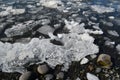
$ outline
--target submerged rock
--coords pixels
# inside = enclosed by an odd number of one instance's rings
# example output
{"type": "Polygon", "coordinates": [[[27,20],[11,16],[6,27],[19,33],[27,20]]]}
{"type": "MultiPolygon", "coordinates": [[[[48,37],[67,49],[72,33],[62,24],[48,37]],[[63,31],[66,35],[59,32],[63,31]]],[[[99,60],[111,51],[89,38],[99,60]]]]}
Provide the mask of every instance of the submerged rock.
{"type": "Polygon", "coordinates": [[[64,73],[63,72],[59,72],[56,76],[56,78],[57,80],[65,78],[64,77],[64,73]]]}
{"type": "Polygon", "coordinates": [[[32,72],[26,72],[22,74],[19,78],[19,80],[35,80],[36,79],[32,72]]]}
{"type": "Polygon", "coordinates": [[[46,75],[45,76],[45,80],[53,80],[53,76],[54,77],[52,74],[48,74],[46,75]]]}
{"type": "Polygon", "coordinates": [[[97,60],[98,64],[104,68],[110,68],[112,66],[111,57],[109,55],[105,54],[100,54],[97,60]]]}
{"type": "Polygon", "coordinates": [[[40,64],[42,65],[38,65],[37,70],[37,72],[41,74],[45,74],[49,71],[49,67],[45,64],[40,64]]]}

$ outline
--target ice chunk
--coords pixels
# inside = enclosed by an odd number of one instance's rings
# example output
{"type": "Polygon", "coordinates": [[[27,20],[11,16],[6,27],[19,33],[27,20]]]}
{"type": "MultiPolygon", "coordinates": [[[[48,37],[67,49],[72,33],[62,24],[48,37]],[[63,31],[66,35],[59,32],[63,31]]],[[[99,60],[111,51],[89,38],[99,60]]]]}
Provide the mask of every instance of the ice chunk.
{"type": "Polygon", "coordinates": [[[113,35],[111,36],[119,37],[119,35],[116,31],[112,30],[108,30],[108,32],[107,30],[108,34],[113,35]]]}
{"type": "Polygon", "coordinates": [[[116,48],[120,55],[120,45],[119,43],[116,47],[116,48]]]}
{"type": "Polygon", "coordinates": [[[115,44],[116,43],[108,40],[106,41],[105,42],[106,47],[107,46],[114,47],[115,44]]]}
{"type": "Polygon", "coordinates": [[[103,34],[103,31],[101,30],[95,30],[95,31],[88,29],[86,29],[85,32],[92,34],[103,34]]]}
{"type": "Polygon", "coordinates": [[[1,13],[0,11],[0,16],[3,17],[9,15],[10,13],[6,11],[2,11],[1,13]]]}
{"type": "Polygon", "coordinates": [[[96,76],[90,73],[87,73],[87,79],[90,80],[98,80],[100,79],[96,76]]]}
{"type": "Polygon", "coordinates": [[[75,80],[81,80],[79,77],[75,80]]]}
{"type": "Polygon", "coordinates": [[[43,6],[51,8],[57,8],[61,6],[64,6],[62,2],[60,1],[62,0],[40,0],[40,4],[43,6]]]}
{"type": "Polygon", "coordinates": [[[13,9],[13,7],[11,6],[7,6],[9,7],[4,7],[2,8],[6,10],[1,12],[0,11],[0,16],[3,16],[1,17],[6,16],[10,14],[17,15],[25,13],[25,9],[13,9]]]}
{"type": "Polygon", "coordinates": [[[71,31],[69,32],[76,33],[84,33],[85,31],[85,27],[84,29],[85,24],[83,23],[80,24],[80,26],[78,22],[70,21],[72,22],[70,22],[66,20],[65,21],[65,25],[66,23],[65,27],[71,31]]]}
{"type": "Polygon", "coordinates": [[[81,65],[84,64],[88,63],[89,60],[87,58],[83,58],[80,63],[81,65]]]}
{"type": "Polygon", "coordinates": [[[112,16],[107,17],[112,20],[115,19],[115,18],[116,17],[112,16]]]}
{"type": "Polygon", "coordinates": [[[27,32],[31,30],[35,27],[40,24],[41,21],[37,21],[29,20],[31,21],[27,21],[24,23],[20,23],[16,25],[12,25],[14,26],[11,28],[6,29],[5,33],[7,36],[8,37],[20,36],[27,32]]]}
{"type": "Polygon", "coordinates": [[[14,15],[16,15],[25,13],[25,9],[12,9],[10,12],[14,15]]]}
{"type": "Polygon", "coordinates": [[[92,10],[97,12],[101,14],[104,13],[114,12],[115,10],[115,9],[111,7],[107,7],[99,5],[91,5],[91,8],[92,10]]]}
{"type": "Polygon", "coordinates": [[[52,33],[56,30],[54,28],[48,25],[45,25],[41,27],[37,30],[39,33],[45,34],[43,35],[48,35],[48,33],[52,33]]]}

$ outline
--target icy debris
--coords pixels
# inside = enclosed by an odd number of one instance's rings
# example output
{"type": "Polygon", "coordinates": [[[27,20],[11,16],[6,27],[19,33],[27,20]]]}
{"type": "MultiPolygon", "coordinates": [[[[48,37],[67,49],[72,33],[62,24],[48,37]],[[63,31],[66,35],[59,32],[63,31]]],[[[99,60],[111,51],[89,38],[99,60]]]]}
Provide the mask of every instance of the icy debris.
{"type": "Polygon", "coordinates": [[[97,30],[100,30],[99,23],[97,23],[92,26],[92,27],[97,30]]]}
{"type": "MultiPolygon", "coordinates": [[[[83,32],[80,34],[77,33],[79,32],[72,32],[68,34],[63,34],[61,39],[64,43],[64,45],[62,46],[55,45],[51,43],[50,42],[51,39],[43,39],[33,38],[30,42],[25,44],[21,43],[14,43],[12,44],[8,43],[4,43],[0,42],[0,64],[2,64],[2,70],[6,72],[15,72],[13,71],[22,72],[24,70],[23,65],[27,64],[27,63],[36,61],[40,63],[44,62],[49,63],[47,64],[53,68],[57,65],[63,64],[64,66],[63,70],[68,69],[71,62],[72,61],[79,61],[86,56],[89,55],[93,54],[98,53],[99,49],[98,46],[93,43],[94,42],[94,38],[87,33],[83,32]]],[[[76,25],[76,22],[72,23],[74,24],[69,24],[69,26],[73,26],[76,27],[73,25],[79,26],[79,24],[76,25]]],[[[66,25],[68,25],[67,23],[66,25]]],[[[75,30],[77,30],[76,28],[75,30]]]]}
{"type": "Polygon", "coordinates": [[[113,35],[111,36],[119,37],[119,34],[114,30],[108,30],[108,32],[107,30],[108,34],[113,35]]]}
{"type": "Polygon", "coordinates": [[[57,8],[65,6],[64,5],[61,0],[40,0],[40,4],[43,6],[51,8],[57,8]]]}
{"type": "Polygon", "coordinates": [[[80,26],[78,22],[70,21],[72,22],[70,22],[66,20],[65,21],[65,25],[66,23],[65,27],[71,31],[69,32],[76,33],[84,33],[85,31],[85,27],[84,29],[85,23],[81,23],[80,26]]]}
{"type": "Polygon", "coordinates": [[[87,58],[83,58],[80,63],[82,65],[88,63],[89,60],[87,58]]]}
{"type": "Polygon", "coordinates": [[[115,19],[115,18],[116,17],[112,16],[107,17],[112,20],[115,19]]]}
{"type": "Polygon", "coordinates": [[[9,12],[5,11],[1,11],[3,12],[0,12],[0,16],[3,17],[9,15],[9,12]]]}
{"type": "Polygon", "coordinates": [[[88,29],[86,29],[85,32],[92,34],[103,34],[103,31],[101,30],[95,30],[95,31],[88,29]]]}
{"type": "Polygon", "coordinates": [[[7,6],[9,7],[4,7],[2,8],[6,10],[5,11],[0,12],[0,16],[4,17],[5,16],[10,15],[8,14],[17,15],[25,13],[25,9],[13,9],[13,7],[11,6],[7,6]]]}
{"type": "Polygon", "coordinates": [[[56,30],[54,28],[48,25],[45,25],[41,27],[37,30],[39,33],[45,34],[43,35],[48,35],[48,33],[52,33],[56,30]]]}
{"type": "Polygon", "coordinates": [[[120,45],[119,43],[116,47],[116,48],[120,55],[120,45]]]}
{"type": "Polygon", "coordinates": [[[9,28],[5,30],[5,33],[7,36],[8,37],[20,36],[31,30],[35,27],[40,24],[41,21],[37,21],[29,20],[31,21],[27,21],[24,23],[20,23],[16,25],[13,25],[12,28],[9,28]]]}
{"type": "Polygon", "coordinates": [[[11,37],[15,36],[22,35],[26,32],[28,31],[28,26],[26,26],[34,21],[29,21],[27,22],[25,23],[27,24],[20,23],[16,25],[13,26],[13,27],[6,30],[5,33],[7,36],[7,37],[11,37]]]}
{"type": "Polygon", "coordinates": [[[12,9],[10,12],[14,15],[16,15],[25,13],[25,9],[12,9]]]}
{"type": "Polygon", "coordinates": [[[92,19],[90,20],[97,21],[97,18],[93,16],[89,18],[92,19]]]}
{"type": "Polygon", "coordinates": [[[7,24],[3,23],[1,24],[0,25],[0,35],[2,33],[6,26],[5,25],[7,24]]]}
{"type": "Polygon", "coordinates": [[[111,7],[107,7],[99,5],[91,5],[91,8],[92,10],[97,12],[101,14],[104,13],[114,12],[115,10],[115,9],[111,7]]]}
{"type": "Polygon", "coordinates": [[[115,44],[116,43],[108,40],[106,42],[105,40],[105,45],[110,47],[114,47],[115,44]]]}
{"type": "Polygon", "coordinates": [[[90,73],[87,73],[87,79],[90,80],[100,80],[98,77],[90,73]]]}
{"type": "Polygon", "coordinates": [[[94,59],[98,56],[94,54],[93,54],[89,56],[93,59],[94,59]]]}
{"type": "Polygon", "coordinates": [[[81,80],[79,77],[75,80],[81,80]]]}

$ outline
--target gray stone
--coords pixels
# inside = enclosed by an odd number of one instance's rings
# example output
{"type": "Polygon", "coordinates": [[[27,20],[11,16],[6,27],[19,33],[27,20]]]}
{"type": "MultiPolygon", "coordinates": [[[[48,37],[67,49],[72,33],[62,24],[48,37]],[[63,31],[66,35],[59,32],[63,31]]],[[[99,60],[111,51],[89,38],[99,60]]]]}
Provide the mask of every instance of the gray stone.
{"type": "Polygon", "coordinates": [[[45,80],[53,80],[53,75],[52,74],[49,74],[45,75],[45,80]]]}
{"type": "Polygon", "coordinates": [[[56,79],[63,79],[64,77],[64,73],[63,72],[59,72],[56,76],[56,79]]]}
{"type": "Polygon", "coordinates": [[[31,72],[26,72],[22,74],[19,78],[19,80],[31,80],[30,77],[32,74],[31,72]]]}
{"type": "Polygon", "coordinates": [[[46,64],[42,64],[38,66],[37,69],[38,73],[42,74],[46,74],[49,70],[49,68],[46,64]]]}

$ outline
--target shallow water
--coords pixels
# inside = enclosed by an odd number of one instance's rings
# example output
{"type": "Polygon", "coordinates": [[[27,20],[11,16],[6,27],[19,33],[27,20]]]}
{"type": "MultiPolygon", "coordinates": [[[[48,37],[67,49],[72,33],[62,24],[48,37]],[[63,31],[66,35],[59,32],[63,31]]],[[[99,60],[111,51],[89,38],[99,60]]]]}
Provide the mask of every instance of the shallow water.
{"type": "MultiPolygon", "coordinates": [[[[100,29],[104,32],[104,34],[99,36],[93,35],[94,38],[95,36],[95,44],[99,45],[100,49],[100,50],[99,54],[104,53],[109,54],[112,56],[115,63],[115,65],[120,66],[120,61],[118,60],[119,56],[115,48],[117,44],[120,44],[120,36],[119,37],[112,35],[108,33],[108,30],[114,30],[120,35],[120,1],[118,0],[84,0],[81,2],[83,6],[76,6],[80,4],[79,3],[75,3],[73,0],[73,4],[68,5],[66,5],[64,6],[69,8],[69,5],[71,8],[68,13],[65,13],[60,11],[56,9],[52,9],[40,6],[41,7],[33,7],[40,1],[38,0],[0,0],[0,6],[4,6],[5,3],[5,6],[13,6],[13,8],[22,9],[20,8],[25,8],[26,10],[27,11],[23,14],[19,15],[11,15],[3,17],[1,17],[1,19],[0,23],[5,23],[9,22],[10,23],[6,24],[7,27],[3,30],[3,33],[1,33],[0,38],[6,38],[6,36],[4,33],[5,29],[11,28],[13,24],[14,25],[19,23],[23,23],[26,21],[33,20],[35,21],[40,20],[45,18],[50,19],[51,22],[48,24],[52,26],[55,24],[59,24],[60,23],[63,27],[64,25],[64,23],[62,19],[65,18],[69,20],[75,20],[79,22],[79,17],[81,20],[80,24],[81,23],[83,22],[86,23],[85,29],[91,29],[95,30],[92,26],[95,24],[89,25],[88,23],[91,21],[96,24],[96,23],[100,23],[99,24],[100,29]],[[91,5],[100,5],[106,7],[111,7],[115,9],[116,10],[112,12],[98,13],[97,12],[92,10],[91,7],[91,5]],[[115,45],[112,45],[115,47],[110,48],[112,47],[107,46],[104,44],[106,40],[110,41],[108,40],[115,42],[115,45]],[[113,16],[115,18],[113,19],[109,19],[109,16],[113,16]],[[32,5],[31,8],[28,8],[28,5],[32,5]],[[10,22],[8,20],[13,20],[13,22],[10,22]],[[90,17],[94,17],[93,19],[90,17]],[[97,20],[94,19],[98,18],[97,19],[97,20]],[[80,7],[80,12],[79,10],[80,7]],[[72,7],[70,6],[72,5],[72,7]],[[73,15],[74,14],[76,15],[73,15]]],[[[26,38],[30,37],[31,38],[38,37],[41,35],[37,33],[34,34],[34,33],[38,28],[38,26],[31,31],[26,32],[25,35],[16,36],[12,37],[12,40],[4,41],[6,40],[0,40],[3,42],[8,42],[13,43],[22,38],[26,38]]],[[[67,0],[61,0],[65,3],[63,4],[67,4],[67,0]]],[[[0,11],[4,11],[5,10],[0,8],[0,11]]],[[[43,24],[39,24],[40,27],[43,24]]],[[[61,31],[57,30],[59,31],[58,32],[63,32],[61,31]]],[[[57,33],[57,32],[55,33],[56,35],[57,33]]]]}

